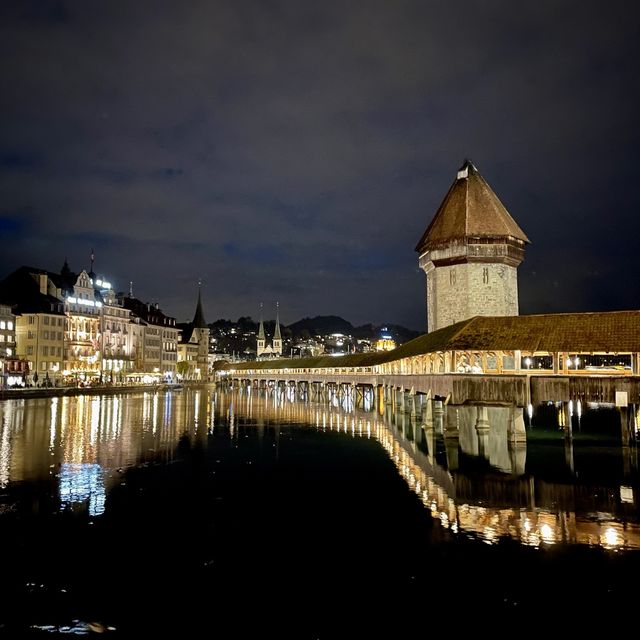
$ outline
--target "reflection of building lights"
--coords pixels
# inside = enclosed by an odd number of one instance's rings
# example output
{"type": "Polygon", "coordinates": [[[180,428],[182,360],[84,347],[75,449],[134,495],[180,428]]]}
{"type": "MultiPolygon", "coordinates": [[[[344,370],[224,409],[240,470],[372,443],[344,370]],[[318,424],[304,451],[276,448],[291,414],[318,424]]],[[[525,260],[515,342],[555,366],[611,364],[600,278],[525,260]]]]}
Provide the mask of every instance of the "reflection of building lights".
{"type": "Polygon", "coordinates": [[[545,542],[554,542],[554,536],[553,531],[549,524],[545,523],[540,528],[540,532],[542,537],[545,542]]]}
{"type": "Polygon", "coordinates": [[[605,530],[604,537],[605,544],[609,546],[615,546],[620,545],[622,541],[619,538],[617,531],[614,528],[610,527],[605,530]]]}

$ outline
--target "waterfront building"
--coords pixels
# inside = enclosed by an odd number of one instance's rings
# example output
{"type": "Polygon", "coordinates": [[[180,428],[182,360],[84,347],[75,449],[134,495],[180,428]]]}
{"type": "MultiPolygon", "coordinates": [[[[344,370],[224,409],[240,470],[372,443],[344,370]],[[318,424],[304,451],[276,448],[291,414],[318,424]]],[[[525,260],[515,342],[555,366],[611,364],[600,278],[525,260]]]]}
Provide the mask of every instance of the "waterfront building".
{"type": "Polygon", "coordinates": [[[276,318],[273,338],[270,344],[267,344],[267,340],[264,328],[264,325],[261,312],[260,323],[257,338],[256,358],[261,359],[267,359],[282,356],[282,340],[279,322],[279,304],[276,302],[276,318]]]}
{"type": "Polygon", "coordinates": [[[117,297],[110,282],[102,278],[97,278],[94,284],[101,294],[103,303],[101,321],[102,349],[102,364],[103,380],[111,382],[122,382],[134,369],[136,355],[133,342],[134,333],[131,327],[131,311],[123,307],[122,302],[117,297]]]}
{"type": "Polygon", "coordinates": [[[132,331],[133,369],[132,373],[134,378],[141,378],[161,380],[170,380],[175,377],[177,360],[177,347],[179,336],[179,329],[174,318],[166,315],[160,308],[158,304],[145,303],[132,296],[124,296],[121,300],[122,307],[128,310],[133,314],[128,328],[132,331]]]}
{"type": "Polygon", "coordinates": [[[431,332],[478,315],[489,316],[518,316],[518,295],[517,268],[524,258],[525,245],[530,241],[473,164],[466,160],[443,201],[416,247],[419,257],[419,266],[425,271],[427,280],[427,330],[431,332]]]}
{"type": "Polygon", "coordinates": [[[4,388],[24,384],[24,379],[27,372],[27,362],[19,359],[16,352],[16,318],[12,311],[12,307],[4,304],[0,304],[0,388],[4,388]]]}
{"type": "Polygon", "coordinates": [[[37,268],[24,266],[9,274],[0,284],[0,301],[6,306],[10,307],[15,315],[15,355],[25,363],[12,365],[27,384],[54,384],[61,378],[64,359],[64,334],[65,328],[64,305],[62,298],[60,276],[37,268]]]}
{"type": "Polygon", "coordinates": [[[66,261],[62,272],[62,293],[64,301],[66,319],[65,323],[64,358],[64,377],[74,381],[96,381],[100,379],[102,370],[102,344],[101,321],[103,304],[99,291],[95,290],[93,280],[84,269],[77,277],[69,272],[66,261]]]}

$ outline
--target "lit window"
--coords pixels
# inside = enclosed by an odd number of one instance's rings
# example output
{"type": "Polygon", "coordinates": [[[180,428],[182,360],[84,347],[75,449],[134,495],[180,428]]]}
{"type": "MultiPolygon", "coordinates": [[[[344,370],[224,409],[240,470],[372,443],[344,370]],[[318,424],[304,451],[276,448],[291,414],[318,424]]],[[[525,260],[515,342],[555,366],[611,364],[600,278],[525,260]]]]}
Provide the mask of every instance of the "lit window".
{"type": "Polygon", "coordinates": [[[8,321],[10,322],[7,322],[7,328],[8,330],[12,330],[14,329],[14,325],[12,321],[8,321]]]}
{"type": "Polygon", "coordinates": [[[6,327],[6,325],[5,321],[0,321],[0,329],[5,329],[6,327]]]}

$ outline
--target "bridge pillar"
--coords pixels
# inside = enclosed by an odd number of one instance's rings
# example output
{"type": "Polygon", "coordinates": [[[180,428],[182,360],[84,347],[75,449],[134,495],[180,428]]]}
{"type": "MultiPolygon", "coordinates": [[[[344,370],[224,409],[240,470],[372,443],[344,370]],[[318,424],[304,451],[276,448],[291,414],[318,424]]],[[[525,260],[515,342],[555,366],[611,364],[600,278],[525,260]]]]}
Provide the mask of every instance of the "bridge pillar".
{"type": "Polygon", "coordinates": [[[459,440],[459,416],[457,407],[451,406],[446,406],[446,410],[444,414],[444,435],[445,439],[452,439],[459,440]]]}
{"type": "Polygon", "coordinates": [[[565,440],[565,461],[572,474],[575,472],[574,459],[574,454],[573,441],[570,437],[565,440]]]}
{"type": "Polygon", "coordinates": [[[508,448],[511,462],[512,474],[516,476],[524,475],[525,471],[526,457],[526,445],[523,443],[518,443],[508,448]]]}
{"type": "Polygon", "coordinates": [[[480,457],[489,458],[489,442],[490,424],[488,418],[488,409],[484,406],[477,406],[477,416],[475,426],[478,439],[478,449],[480,457]]]}
{"type": "Polygon", "coordinates": [[[526,443],[526,430],[524,421],[523,408],[516,407],[512,407],[508,425],[508,439],[511,444],[519,444],[526,443]]]}
{"type": "Polygon", "coordinates": [[[412,388],[409,393],[409,408],[411,420],[411,423],[414,424],[416,423],[417,412],[416,407],[416,394],[414,388],[412,388]]]}
{"type": "Polygon", "coordinates": [[[446,453],[447,465],[448,470],[453,471],[457,470],[459,465],[458,459],[459,453],[458,439],[445,438],[445,449],[446,453]]]}
{"type": "Polygon", "coordinates": [[[442,434],[444,431],[444,406],[442,400],[433,400],[433,406],[434,428],[437,433],[442,434]]]}
{"type": "Polygon", "coordinates": [[[565,438],[572,439],[572,418],[573,414],[571,402],[563,402],[562,407],[564,423],[564,432],[565,438]]]}

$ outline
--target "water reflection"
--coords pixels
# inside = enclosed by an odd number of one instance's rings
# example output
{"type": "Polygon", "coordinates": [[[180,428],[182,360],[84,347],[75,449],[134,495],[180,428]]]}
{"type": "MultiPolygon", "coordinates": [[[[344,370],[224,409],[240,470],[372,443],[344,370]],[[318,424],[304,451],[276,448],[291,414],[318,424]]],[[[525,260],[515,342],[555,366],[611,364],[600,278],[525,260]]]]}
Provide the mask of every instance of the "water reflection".
{"type": "MultiPolygon", "coordinates": [[[[573,438],[562,436],[551,444],[525,441],[537,421],[533,407],[448,406],[440,400],[351,387],[301,388],[289,386],[264,390],[247,387],[227,392],[210,388],[123,396],[85,396],[0,402],[0,487],[45,480],[54,483],[60,509],[86,509],[91,516],[103,514],[109,490],[122,479],[122,469],[143,463],[173,461],[180,436],[204,439],[212,429],[228,429],[229,436],[238,446],[242,428],[256,429],[256,438],[263,438],[265,425],[275,427],[275,457],[279,456],[282,424],[377,440],[413,492],[443,528],[455,534],[478,538],[490,544],[506,537],[531,545],[566,543],[597,545],[610,549],[640,548],[638,501],[638,458],[635,443],[610,451],[607,465],[596,456],[588,469],[576,463],[573,438]],[[611,471],[611,459],[619,468],[621,478],[611,471]]],[[[585,421],[590,408],[574,407],[557,410],[558,425],[567,432],[565,420],[585,421]]],[[[629,411],[632,431],[637,429],[637,411],[629,411]]]]}
{"type": "MultiPolygon", "coordinates": [[[[637,452],[636,446],[616,448],[628,484],[615,486],[616,478],[607,476],[607,466],[600,475],[594,470],[597,482],[582,481],[575,473],[574,443],[571,438],[557,438],[551,448],[563,452],[570,478],[557,482],[552,473],[544,474],[545,460],[531,471],[527,466],[526,424],[532,428],[533,407],[446,406],[443,402],[396,397],[387,403],[381,393],[378,398],[355,395],[348,390],[329,388],[310,402],[301,400],[292,386],[252,392],[251,415],[262,422],[308,424],[320,430],[340,431],[353,437],[374,437],[379,441],[400,474],[441,526],[455,533],[481,539],[490,544],[504,537],[515,539],[526,545],[569,543],[596,545],[611,549],[640,548],[640,531],[637,498],[638,491],[637,452]]],[[[217,397],[217,411],[222,412],[233,403],[237,420],[247,414],[247,390],[241,389],[229,394],[220,393],[217,397]]],[[[582,419],[582,405],[577,405],[576,419],[582,419]]]]}
{"type": "Polygon", "coordinates": [[[0,401],[0,487],[31,481],[53,480],[56,484],[61,509],[85,507],[91,516],[104,512],[106,496],[111,486],[120,481],[120,471],[124,468],[150,461],[167,461],[172,459],[179,438],[184,434],[194,437],[206,434],[211,416],[207,392],[202,388],[179,394],[175,392],[154,393],[126,396],[86,396],[0,401]]]}

